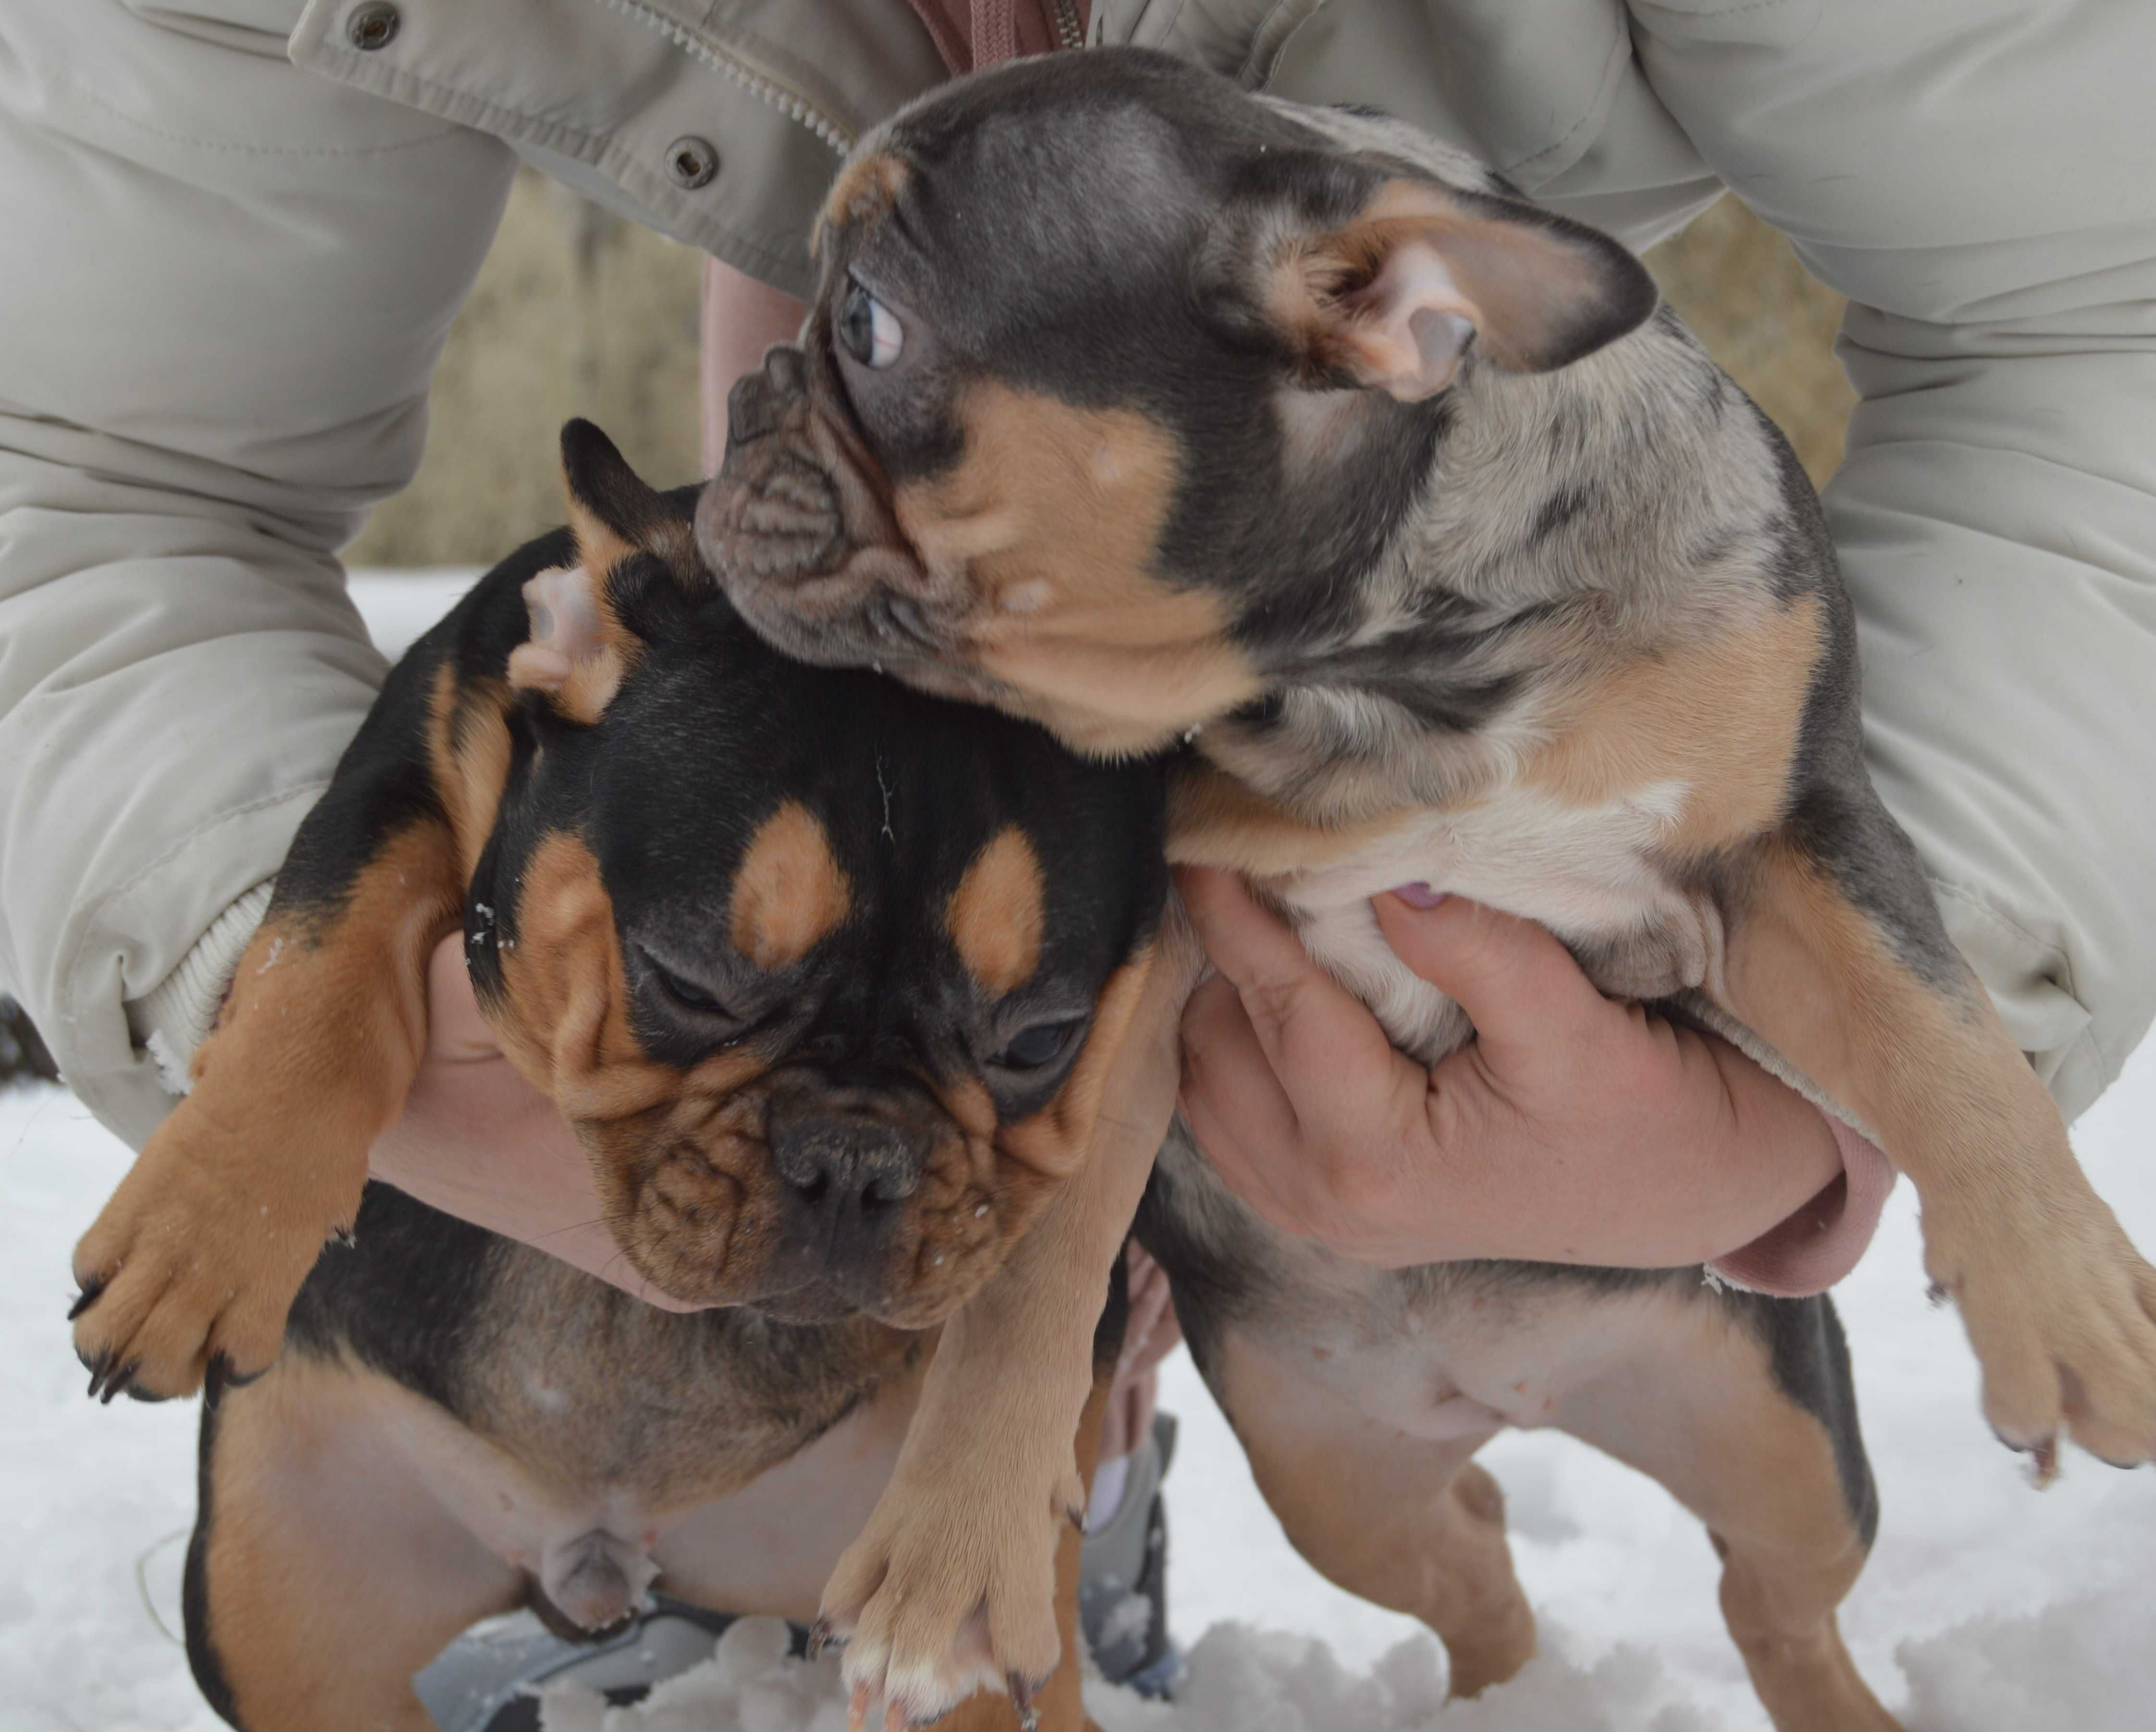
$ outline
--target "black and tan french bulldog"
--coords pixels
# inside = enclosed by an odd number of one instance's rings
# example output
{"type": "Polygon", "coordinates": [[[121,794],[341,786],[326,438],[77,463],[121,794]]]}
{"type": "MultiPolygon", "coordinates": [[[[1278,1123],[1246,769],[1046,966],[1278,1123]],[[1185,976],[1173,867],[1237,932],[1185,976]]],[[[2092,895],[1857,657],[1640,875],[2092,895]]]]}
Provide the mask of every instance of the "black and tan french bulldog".
{"type": "MultiPolygon", "coordinates": [[[[475,1619],[527,1601],[570,1630],[616,1623],[652,1585],[707,1607],[814,1618],[827,1574],[891,1474],[941,1325],[1004,1263],[1085,1156],[1115,1048],[1142,989],[1166,886],[1161,767],[1084,762],[1039,730],[864,674],[800,667],[747,629],[693,552],[690,492],[652,492],[586,423],[562,436],[573,525],[512,554],[403,658],[293,844],[270,909],[182,1101],[78,1251],[78,1340],[97,1392],[172,1396],[210,1379],[186,1599],[188,1651],[208,1699],[246,1732],[429,1732],[410,1675],[475,1619]],[[653,1286],[720,1309],[677,1315],[377,1186],[361,1201],[369,1144],[402,1103],[424,1043],[427,959],[459,925],[478,998],[511,1060],[581,1133],[621,1253],[653,1286]]],[[[980,1698],[968,1732],[1081,1726],[1075,1668],[1042,1688],[980,1698]]],[[[1061,1640],[1073,1639],[1077,1534],[1063,1524],[1054,1585],[1061,1640]]],[[[1068,1298],[1090,1340],[1106,1291],[1068,1298]]]]}
{"type": "MultiPolygon", "coordinates": [[[[1293,107],[1153,53],[1068,54],[981,75],[922,100],[861,142],[835,184],[819,228],[822,281],[803,337],[736,388],[726,467],[699,510],[699,540],[746,617],[789,653],[824,664],[875,664],[918,685],[1040,720],[1078,749],[1108,756],[1190,742],[1172,800],[1171,854],[1245,872],[1409,1053],[1430,1062],[1466,1041],[1466,1018],[1389,952],[1368,899],[1418,879],[1543,922],[1613,995],[1672,1002],[1799,1077],[1880,1145],[1922,1194],[1929,1273],[1964,1317],[1993,1427],[2049,1468],[2060,1432],[2122,1463],[2156,1450],[2156,1279],[2078,1170],[2055,1107],[1946,935],[1919,859],[1871,788],[1863,762],[1852,614],[1815,499],[1783,438],[1665,309],[1637,259],[1607,237],[1535,207],[1475,161],[1378,114],[1293,107]]],[[[1726,1559],[1722,1603],[1761,1694],[1784,1732],[1891,1725],[1848,1662],[1833,1616],[1864,1558],[1873,1519],[1839,1340],[1823,1303],[1790,1309],[1700,1291],[1700,1280],[1484,1265],[1373,1272],[1281,1235],[1224,1193],[1183,1140],[1171,1142],[1142,1223],[1203,1365],[1296,1543],[1342,1585],[1424,1618],[1446,1639],[1462,1690],[1511,1674],[1532,1648],[1491,1485],[1467,1458],[1500,1425],[1558,1424],[1656,1475],[1708,1523],[1726,1559]]],[[[1018,1516],[906,1482],[839,1574],[853,1675],[935,1707],[935,1642],[996,1580],[989,1533],[1018,1516]],[[871,1588],[882,1566],[936,1546],[983,1560],[932,1617],[871,1588]]],[[[960,1449],[978,1413],[920,1417],[960,1449]]],[[[1014,1415],[1046,1396],[1005,1385],[1014,1415]]]]}

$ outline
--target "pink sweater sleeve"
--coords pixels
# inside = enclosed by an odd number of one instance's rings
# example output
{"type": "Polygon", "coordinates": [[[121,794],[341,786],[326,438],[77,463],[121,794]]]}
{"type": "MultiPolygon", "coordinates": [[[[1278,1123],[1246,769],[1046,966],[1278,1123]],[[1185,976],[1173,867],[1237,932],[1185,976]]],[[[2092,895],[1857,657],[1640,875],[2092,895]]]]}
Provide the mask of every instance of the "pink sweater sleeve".
{"type": "Polygon", "coordinates": [[[1825,1115],[1842,1154],[1845,1171],[1804,1207],[1758,1239],[1710,1264],[1712,1272],[1745,1289],[1776,1297],[1804,1297],[1825,1291],[1845,1277],[1856,1265],[1872,1236],[1897,1175],[1876,1145],[1830,1114],[1825,1115]]]}

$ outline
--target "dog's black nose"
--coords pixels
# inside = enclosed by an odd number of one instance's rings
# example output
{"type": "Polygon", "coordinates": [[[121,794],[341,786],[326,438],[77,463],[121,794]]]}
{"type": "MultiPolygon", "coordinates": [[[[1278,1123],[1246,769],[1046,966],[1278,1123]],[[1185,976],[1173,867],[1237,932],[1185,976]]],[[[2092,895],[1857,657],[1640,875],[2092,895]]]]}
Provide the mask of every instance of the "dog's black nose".
{"type": "Polygon", "coordinates": [[[774,1165],[800,1203],[842,1238],[875,1237],[919,1184],[921,1160],[905,1130],[886,1120],[857,1111],[804,1112],[771,1128],[769,1144],[774,1165]]]}

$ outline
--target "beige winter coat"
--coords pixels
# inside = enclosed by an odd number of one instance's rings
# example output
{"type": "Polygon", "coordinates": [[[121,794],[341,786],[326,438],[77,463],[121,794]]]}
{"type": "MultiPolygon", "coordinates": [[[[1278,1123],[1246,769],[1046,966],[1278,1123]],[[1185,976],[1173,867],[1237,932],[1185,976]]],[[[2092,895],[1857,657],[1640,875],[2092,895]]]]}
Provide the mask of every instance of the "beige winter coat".
{"type": "MultiPolygon", "coordinates": [[[[419,460],[428,376],[495,224],[518,156],[773,284],[806,289],[806,222],[848,141],[942,73],[942,62],[905,0],[0,0],[0,982],[28,1004],[80,1094],[104,1120],[139,1142],[170,1104],[141,1034],[201,1027],[299,818],[320,789],[384,671],[343,593],[336,551],[419,460]]],[[[2156,1013],[2156,133],[2148,101],[2156,7],[2122,0],[1097,0],[1092,38],[1163,45],[1287,96],[1378,104],[1480,152],[1537,197],[1645,246],[1728,187],[1791,237],[1812,271],[1852,299],[1841,352],[1864,400],[1828,505],[1862,617],[1874,772],[1933,868],[1950,925],[2067,1109],[2093,1100],[2156,1013]]]]}

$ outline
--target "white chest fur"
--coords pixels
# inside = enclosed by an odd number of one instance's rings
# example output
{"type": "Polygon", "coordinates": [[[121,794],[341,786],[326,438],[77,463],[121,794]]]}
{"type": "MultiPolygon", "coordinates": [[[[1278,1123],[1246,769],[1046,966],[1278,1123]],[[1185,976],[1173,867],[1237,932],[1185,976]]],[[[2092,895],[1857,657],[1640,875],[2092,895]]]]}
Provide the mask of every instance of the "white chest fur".
{"type": "Polygon", "coordinates": [[[1568,806],[1539,791],[1516,786],[1470,806],[1420,812],[1381,840],[1342,860],[1260,879],[1259,889],[1288,914],[1313,957],[1370,1007],[1399,1048],[1429,1064],[1466,1043],[1472,1029],[1457,1005],[1401,963],[1378,928],[1370,898],[1396,885],[1419,882],[1539,922],[1568,941],[1604,990],[1625,997],[1658,997],[1703,984],[1720,961],[1721,921],[1709,898],[1675,884],[1658,853],[1681,812],[1688,790],[1676,783],[1656,786],[1609,805],[1568,806]]]}

